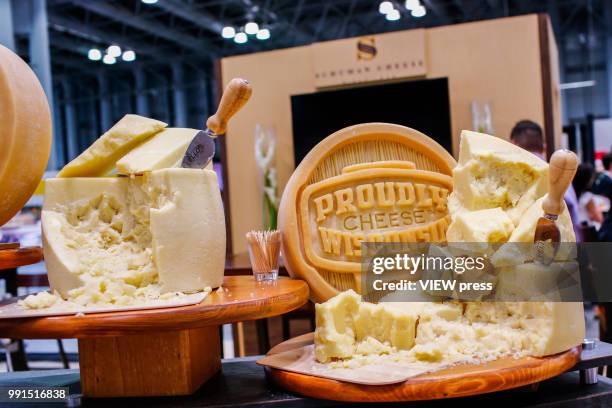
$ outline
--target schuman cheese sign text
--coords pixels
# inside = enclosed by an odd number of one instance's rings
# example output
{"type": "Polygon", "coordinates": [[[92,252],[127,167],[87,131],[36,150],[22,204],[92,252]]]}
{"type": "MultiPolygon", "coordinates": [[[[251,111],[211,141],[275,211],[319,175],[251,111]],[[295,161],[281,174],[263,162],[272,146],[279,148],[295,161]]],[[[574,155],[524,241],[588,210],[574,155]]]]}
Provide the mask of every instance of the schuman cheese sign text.
{"type": "Polygon", "coordinates": [[[425,31],[421,29],[407,31],[318,43],[312,45],[313,49],[315,83],[316,87],[327,87],[354,83],[421,76],[426,75],[425,52],[425,31]]]}
{"type": "Polygon", "coordinates": [[[401,161],[386,161],[346,166],[340,175],[310,185],[304,190],[300,205],[300,214],[304,237],[303,241],[307,259],[315,266],[338,272],[356,272],[360,270],[361,242],[435,242],[446,241],[445,233],[450,220],[447,214],[447,197],[452,188],[451,176],[415,169],[414,163],[401,161]]]}

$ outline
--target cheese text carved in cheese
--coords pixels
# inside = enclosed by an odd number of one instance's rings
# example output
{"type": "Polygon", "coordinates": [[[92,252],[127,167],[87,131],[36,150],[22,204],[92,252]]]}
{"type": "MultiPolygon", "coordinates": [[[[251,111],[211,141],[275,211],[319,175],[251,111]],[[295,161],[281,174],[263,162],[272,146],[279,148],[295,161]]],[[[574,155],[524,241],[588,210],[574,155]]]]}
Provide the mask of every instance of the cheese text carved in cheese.
{"type": "Polygon", "coordinates": [[[309,185],[302,193],[300,211],[302,221],[305,251],[308,259],[314,265],[338,272],[354,273],[360,270],[361,242],[438,242],[446,240],[446,230],[450,222],[447,206],[448,198],[452,188],[451,178],[445,175],[416,169],[412,162],[383,161],[345,167],[340,175],[309,185]]]}

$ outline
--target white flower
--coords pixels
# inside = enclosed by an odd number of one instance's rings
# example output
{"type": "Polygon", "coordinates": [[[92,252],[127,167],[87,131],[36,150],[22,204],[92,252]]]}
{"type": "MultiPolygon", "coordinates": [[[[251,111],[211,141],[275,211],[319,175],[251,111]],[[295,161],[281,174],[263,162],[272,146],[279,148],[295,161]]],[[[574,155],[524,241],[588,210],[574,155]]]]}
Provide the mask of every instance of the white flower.
{"type": "Polygon", "coordinates": [[[268,169],[269,170],[271,163],[274,158],[276,141],[273,132],[266,132],[258,123],[255,130],[255,153],[256,163],[264,175],[268,169]]]}

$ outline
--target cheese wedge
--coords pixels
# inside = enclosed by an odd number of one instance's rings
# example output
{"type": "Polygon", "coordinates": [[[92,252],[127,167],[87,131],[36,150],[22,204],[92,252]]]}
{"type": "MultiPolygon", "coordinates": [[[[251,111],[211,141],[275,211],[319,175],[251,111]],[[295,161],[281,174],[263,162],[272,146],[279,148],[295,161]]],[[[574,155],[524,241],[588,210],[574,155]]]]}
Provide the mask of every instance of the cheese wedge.
{"type": "Polygon", "coordinates": [[[462,212],[456,215],[447,232],[447,242],[489,243],[488,242],[506,242],[514,230],[514,225],[506,213],[500,207],[470,212],[462,212]]]}
{"type": "Polygon", "coordinates": [[[164,168],[179,167],[187,148],[198,131],[197,129],[181,128],[167,128],[156,134],[118,160],[116,166],[118,173],[127,175],[132,174],[141,174],[145,172],[164,168]]]}
{"type": "Polygon", "coordinates": [[[216,173],[208,170],[174,168],[151,171],[141,177],[73,178],[47,179],[42,221],[45,259],[51,288],[59,292],[64,298],[83,305],[100,304],[131,304],[143,298],[158,297],[162,294],[176,291],[191,292],[222,285],[225,259],[225,227],[223,210],[216,173]]]}
{"type": "Polygon", "coordinates": [[[548,184],[548,167],[547,163],[531,153],[509,142],[493,136],[464,130],[461,135],[459,162],[457,167],[453,171],[454,190],[449,199],[449,210],[452,215],[467,211],[472,211],[499,207],[505,212],[515,225],[518,225],[521,215],[540,197],[547,191],[548,184]]]}
{"type": "Polygon", "coordinates": [[[130,114],[126,115],[82,153],[69,163],[58,173],[58,177],[91,177],[102,176],[108,173],[119,159],[142,142],[168,125],[164,122],[139,116],[137,115],[130,114]]]}

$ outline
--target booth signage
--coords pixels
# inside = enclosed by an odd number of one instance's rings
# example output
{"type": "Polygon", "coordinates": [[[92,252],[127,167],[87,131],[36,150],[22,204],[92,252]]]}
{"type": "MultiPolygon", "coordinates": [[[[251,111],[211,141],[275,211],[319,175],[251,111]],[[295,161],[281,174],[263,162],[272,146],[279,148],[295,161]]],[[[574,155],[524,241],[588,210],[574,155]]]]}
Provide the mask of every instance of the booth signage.
{"type": "Polygon", "coordinates": [[[427,74],[425,56],[425,29],[407,31],[318,43],[312,45],[313,52],[315,84],[317,88],[364,82],[423,76],[427,74]]]}

